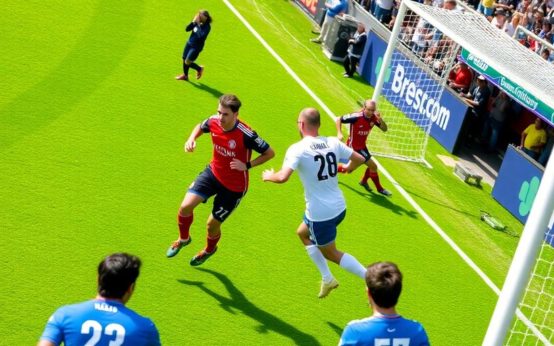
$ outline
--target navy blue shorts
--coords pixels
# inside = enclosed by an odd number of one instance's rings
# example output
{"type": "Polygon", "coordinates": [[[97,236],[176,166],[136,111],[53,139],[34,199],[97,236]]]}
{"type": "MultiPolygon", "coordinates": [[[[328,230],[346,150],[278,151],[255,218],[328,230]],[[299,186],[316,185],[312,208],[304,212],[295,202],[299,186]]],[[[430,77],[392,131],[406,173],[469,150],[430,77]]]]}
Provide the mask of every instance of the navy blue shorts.
{"type": "Polygon", "coordinates": [[[187,43],[184,49],[183,54],[182,56],[183,60],[195,61],[198,57],[201,51],[202,50],[194,47],[193,47],[187,43]]]}
{"type": "Polygon", "coordinates": [[[215,195],[212,211],[213,218],[223,223],[227,218],[239,204],[246,192],[235,192],[228,189],[221,184],[214,175],[209,166],[202,171],[188,189],[188,192],[193,193],[207,200],[211,197],[215,195]]]}
{"type": "Polygon", "coordinates": [[[345,210],[333,219],[322,221],[310,221],[304,214],[303,221],[308,227],[310,234],[310,239],[314,244],[318,246],[322,246],[326,245],[335,241],[337,232],[337,227],[343,220],[345,218],[346,210],[345,210]]]}

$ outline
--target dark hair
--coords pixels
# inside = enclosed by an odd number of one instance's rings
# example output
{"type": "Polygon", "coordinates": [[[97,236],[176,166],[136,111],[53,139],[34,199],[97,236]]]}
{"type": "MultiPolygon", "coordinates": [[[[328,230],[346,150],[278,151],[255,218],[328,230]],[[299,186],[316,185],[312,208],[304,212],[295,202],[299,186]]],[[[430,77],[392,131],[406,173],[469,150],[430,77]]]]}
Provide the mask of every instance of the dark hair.
{"type": "Polygon", "coordinates": [[[315,127],[319,127],[320,125],[320,114],[318,110],[314,108],[306,108],[301,111],[301,113],[306,124],[315,127]]]}
{"type": "Polygon", "coordinates": [[[402,275],[396,264],[389,262],[377,262],[368,266],[365,278],[368,290],[373,300],[377,306],[384,308],[389,308],[393,307],[397,304],[402,288],[402,275]]]}
{"type": "Polygon", "coordinates": [[[98,268],[98,291],[99,295],[105,298],[121,299],[129,288],[136,280],[139,275],[139,270],[141,265],[141,261],[138,257],[125,253],[116,253],[108,256],[99,263],[98,268]]]}
{"type": "Polygon", "coordinates": [[[219,102],[221,106],[231,109],[234,112],[238,112],[241,106],[241,102],[236,95],[230,94],[224,94],[226,95],[222,95],[219,99],[219,102]]]}
{"type": "Polygon", "coordinates": [[[206,22],[204,23],[209,24],[213,21],[213,20],[208,11],[206,10],[200,10],[199,13],[206,17],[206,22]]]}

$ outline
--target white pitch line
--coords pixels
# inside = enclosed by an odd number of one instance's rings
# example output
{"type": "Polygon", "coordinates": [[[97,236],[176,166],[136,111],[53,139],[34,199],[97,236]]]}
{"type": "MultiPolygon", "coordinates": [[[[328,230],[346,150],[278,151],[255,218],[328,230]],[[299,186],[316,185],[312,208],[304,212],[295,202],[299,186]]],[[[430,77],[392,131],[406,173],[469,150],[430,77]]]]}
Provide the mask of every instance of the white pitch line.
{"type": "MultiPolygon", "coordinates": [[[[424,219],[446,242],[483,280],[498,296],[500,294],[500,290],[492,281],[463,251],[436,223],[412,198],[389,173],[384,167],[379,164],[375,158],[374,158],[377,163],[379,170],[388,178],[398,191],[407,201],[424,219]]],[[[283,67],[291,76],[315,101],[329,116],[334,122],[337,118],[325,103],[312,91],[288,65],[238,11],[228,0],[222,0],[226,5],[269,52],[283,67]]]]}

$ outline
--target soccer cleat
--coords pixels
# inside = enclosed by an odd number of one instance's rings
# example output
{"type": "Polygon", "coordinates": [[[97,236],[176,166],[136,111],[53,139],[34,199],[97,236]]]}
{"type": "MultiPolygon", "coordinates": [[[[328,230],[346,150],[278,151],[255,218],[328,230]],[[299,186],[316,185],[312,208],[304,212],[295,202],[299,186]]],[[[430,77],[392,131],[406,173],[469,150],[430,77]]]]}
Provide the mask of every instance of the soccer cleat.
{"type": "Polygon", "coordinates": [[[392,193],[389,191],[385,189],[381,189],[383,190],[377,191],[381,194],[388,197],[392,196],[392,193]]]}
{"type": "Polygon", "coordinates": [[[204,67],[202,66],[200,66],[200,70],[197,71],[196,75],[196,79],[200,79],[202,76],[204,71],[204,67]]]}
{"type": "Polygon", "coordinates": [[[348,78],[352,77],[347,73],[345,73],[344,72],[343,77],[348,78]]]}
{"type": "Polygon", "coordinates": [[[193,266],[198,266],[202,264],[208,259],[217,251],[217,247],[216,247],[213,252],[209,253],[205,251],[205,249],[202,250],[190,260],[190,265],[193,266]]]}
{"type": "Polygon", "coordinates": [[[188,240],[184,241],[182,241],[179,239],[173,242],[171,246],[169,248],[166,253],[166,256],[169,258],[173,257],[178,254],[181,248],[186,246],[191,243],[192,240],[190,236],[189,236],[188,240]]]}
{"type": "Polygon", "coordinates": [[[367,182],[360,181],[359,184],[361,186],[368,192],[372,192],[372,190],[370,186],[369,186],[367,182]]]}
{"type": "Polygon", "coordinates": [[[332,290],[337,288],[339,285],[338,281],[334,278],[330,281],[331,282],[326,283],[322,280],[320,290],[318,297],[319,298],[324,298],[329,295],[329,294],[332,290]]]}
{"type": "Polygon", "coordinates": [[[321,39],[317,38],[312,38],[314,39],[310,39],[311,42],[320,44],[321,43],[322,43],[321,39]]]}
{"type": "Polygon", "coordinates": [[[176,80],[181,80],[185,81],[188,80],[188,76],[184,74],[182,74],[175,77],[176,80]]]}

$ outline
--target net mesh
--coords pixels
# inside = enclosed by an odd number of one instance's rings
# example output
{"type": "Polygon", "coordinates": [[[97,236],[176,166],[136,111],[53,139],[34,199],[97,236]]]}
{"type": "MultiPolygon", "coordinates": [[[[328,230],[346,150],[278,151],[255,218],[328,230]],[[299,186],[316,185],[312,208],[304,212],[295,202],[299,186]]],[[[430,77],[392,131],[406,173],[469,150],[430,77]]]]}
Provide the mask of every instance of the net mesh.
{"type": "Polygon", "coordinates": [[[425,163],[425,155],[429,132],[434,124],[445,129],[449,120],[450,113],[440,102],[449,73],[452,69],[458,50],[458,45],[451,39],[424,19],[413,12],[408,11],[403,20],[400,32],[395,44],[395,50],[387,70],[387,74],[378,102],[380,111],[388,126],[389,130],[384,134],[371,135],[368,139],[368,146],[374,155],[425,163]]]}
{"type": "Polygon", "coordinates": [[[508,334],[506,345],[552,345],[554,341],[554,315],[553,311],[554,307],[554,231],[550,230],[546,235],[535,264],[530,280],[518,307],[521,313],[514,321],[511,329],[508,334]]]}

